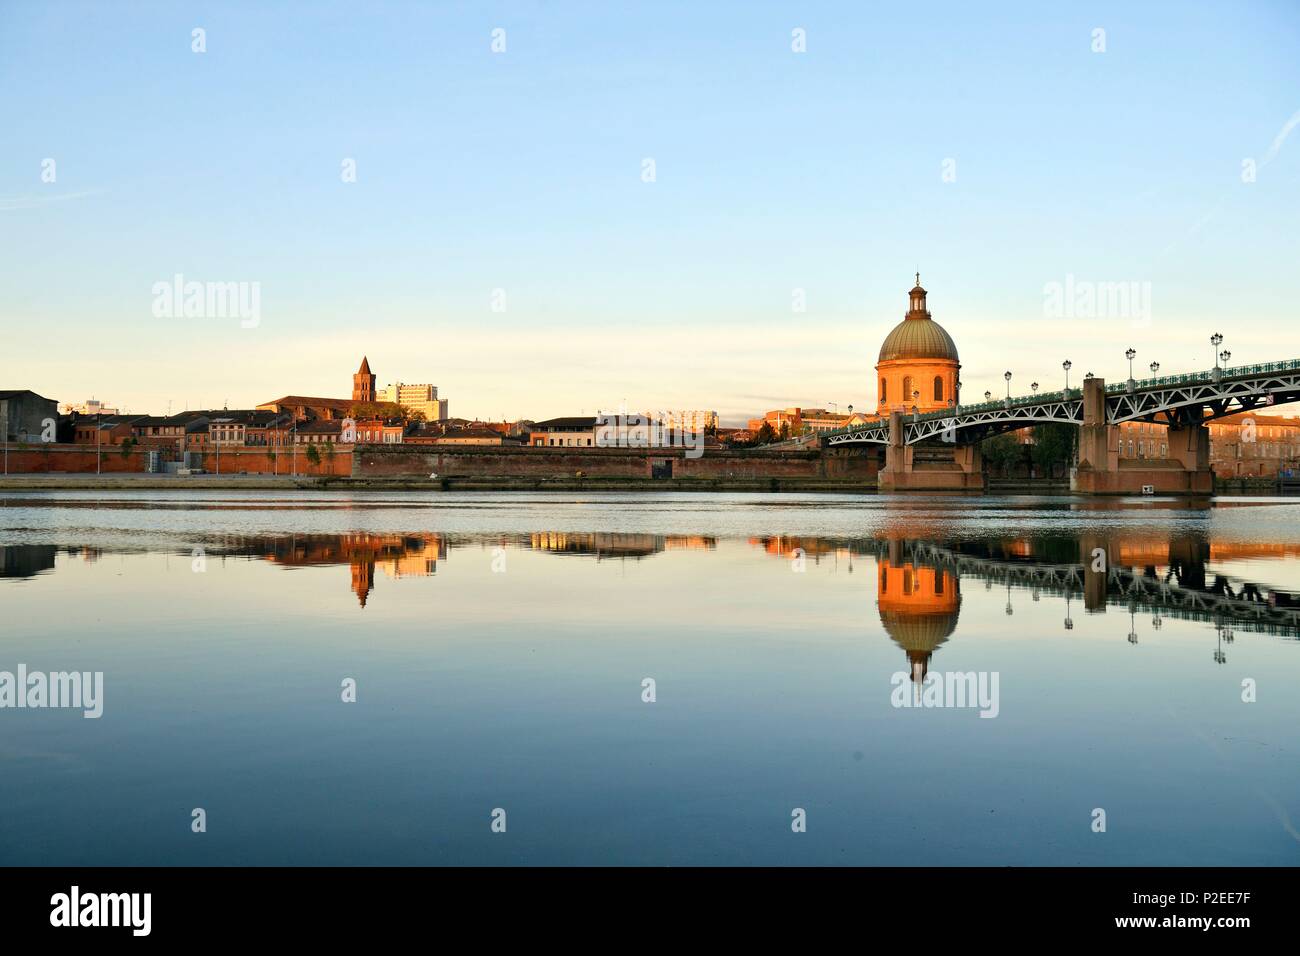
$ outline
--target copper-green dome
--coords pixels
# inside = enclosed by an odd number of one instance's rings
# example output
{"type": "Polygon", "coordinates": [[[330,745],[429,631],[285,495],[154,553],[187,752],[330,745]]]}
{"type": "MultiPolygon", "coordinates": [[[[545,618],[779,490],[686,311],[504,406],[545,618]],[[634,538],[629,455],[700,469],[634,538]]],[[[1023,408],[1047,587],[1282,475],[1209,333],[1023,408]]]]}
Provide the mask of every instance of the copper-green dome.
{"type": "Polygon", "coordinates": [[[881,347],[878,362],[906,359],[944,359],[959,361],[957,348],[952,338],[944,328],[926,315],[922,317],[908,317],[898,324],[886,337],[881,347]]]}
{"type": "Polygon", "coordinates": [[[959,615],[959,609],[944,611],[926,611],[908,612],[879,609],[880,618],[885,631],[898,646],[907,651],[932,652],[948,639],[955,631],[959,615]]]}
{"type": "Polygon", "coordinates": [[[938,323],[934,322],[926,306],[927,291],[920,286],[918,272],[917,284],[909,293],[910,308],[905,317],[885,338],[879,354],[878,362],[915,359],[939,359],[959,361],[956,345],[951,337],[938,323]]]}

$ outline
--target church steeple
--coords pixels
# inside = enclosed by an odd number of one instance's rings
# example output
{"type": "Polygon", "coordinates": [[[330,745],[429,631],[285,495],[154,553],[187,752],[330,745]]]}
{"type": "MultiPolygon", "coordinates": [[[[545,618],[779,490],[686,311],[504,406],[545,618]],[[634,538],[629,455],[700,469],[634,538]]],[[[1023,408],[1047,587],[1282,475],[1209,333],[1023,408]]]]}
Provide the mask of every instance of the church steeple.
{"type": "Polygon", "coordinates": [[[363,356],[361,365],[357,373],[353,377],[352,401],[360,403],[373,403],[376,399],[376,376],[372,374],[368,362],[368,358],[363,356]]]}

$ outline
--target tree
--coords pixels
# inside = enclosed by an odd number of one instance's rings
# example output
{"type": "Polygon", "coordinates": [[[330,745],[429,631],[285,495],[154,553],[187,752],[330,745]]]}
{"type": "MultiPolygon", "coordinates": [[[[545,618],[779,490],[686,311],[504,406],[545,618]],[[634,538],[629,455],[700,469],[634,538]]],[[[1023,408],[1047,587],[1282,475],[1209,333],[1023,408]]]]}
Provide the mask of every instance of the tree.
{"type": "Polygon", "coordinates": [[[351,416],[357,420],[376,419],[390,419],[399,418],[407,421],[422,422],[426,420],[425,412],[417,411],[398,403],[388,402],[365,402],[354,404],[350,410],[351,416]]]}
{"type": "Polygon", "coordinates": [[[1031,449],[1031,455],[1035,464],[1050,476],[1052,469],[1057,465],[1067,467],[1072,463],[1077,443],[1078,432],[1076,427],[1068,424],[1055,422],[1041,424],[1034,427],[1033,432],[1034,443],[1031,449]]]}
{"type": "Polygon", "coordinates": [[[321,455],[316,443],[308,443],[306,447],[306,458],[310,464],[319,467],[321,460],[321,455]]]}
{"type": "Polygon", "coordinates": [[[1023,460],[1023,449],[1018,439],[1012,434],[1004,433],[984,440],[980,446],[981,454],[988,463],[996,468],[1002,475],[1007,475],[1012,468],[1023,460]]]}
{"type": "Polygon", "coordinates": [[[769,422],[764,421],[753,441],[753,445],[761,445],[768,444],[776,440],[776,433],[769,422]]]}
{"type": "Polygon", "coordinates": [[[137,439],[132,436],[124,439],[120,447],[120,454],[123,459],[128,459],[133,449],[137,443],[137,439]]]}
{"type": "Polygon", "coordinates": [[[791,429],[789,421],[783,421],[780,428],[780,439],[784,441],[789,439],[791,429]]]}

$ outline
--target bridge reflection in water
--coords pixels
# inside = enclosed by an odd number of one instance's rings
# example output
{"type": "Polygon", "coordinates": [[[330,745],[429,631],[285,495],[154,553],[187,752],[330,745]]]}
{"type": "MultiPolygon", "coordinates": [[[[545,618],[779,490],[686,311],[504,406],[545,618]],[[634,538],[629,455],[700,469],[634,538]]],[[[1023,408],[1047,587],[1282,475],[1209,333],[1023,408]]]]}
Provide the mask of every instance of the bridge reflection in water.
{"type": "MultiPolygon", "coordinates": [[[[958,542],[896,534],[880,538],[763,536],[748,541],[773,557],[803,561],[814,567],[830,561],[852,573],[855,559],[870,561],[876,576],[876,603],[882,628],[905,653],[914,680],[924,678],[934,652],[954,635],[962,606],[962,585],[973,578],[995,586],[1057,596],[1065,603],[1062,628],[1071,631],[1076,607],[1090,614],[1121,606],[1128,614],[1150,614],[1155,629],[1166,616],[1214,624],[1230,642],[1233,628],[1300,638],[1300,594],[1257,578],[1230,573],[1242,561],[1267,576],[1269,564],[1300,559],[1300,542],[1216,542],[1194,532],[1160,537],[1122,533],[970,539],[958,542]]],[[[452,551],[509,549],[606,561],[637,561],[676,551],[716,552],[728,542],[712,536],[606,532],[543,531],[521,534],[376,533],[209,536],[175,553],[187,556],[200,547],[208,560],[243,558],[262,560],[287,568],[346,565],[359,605],[365,608],[379,572],[392,579],[433,576],[452,551]]],[[[26,545],[0,545],[0,577],[23,579],[54,571],[59,553],[93,563],[103,549],[26,545]]],[[[937,531],[919,524],[922,534],[937,531]]]]}
{"type": "Polygon", "coordinates": [[[1006,614],[1012,615],[1011,589],[1029,591],[1036,602],[1046,593],[1061,599],[1065,606],[1062,630],[1074,630],[1074,608],[1080,604],[1085,615],[1105,613],[1110,606],[1122,608],[1129,614],[1127,640],[1137,643],[1136,614],[1150,614],[1152,629],[1159,630],[1167,617],[1213,624],[1219,644],[1214,659],[1224,664],[1223,644],[1233,642],[1233,628],[1300,639],[1300,594],[1222,571],[1233,562],[1282,560],[1300,557],[1300,543],[1214,543],[1194,533],[1160,538],[1125,535],[1085,534],[1031,538],[984,539],[951,543],[896,537],[870,540],[768,537],[750,540],[771,555],[794,560],[844,560],[851,570],[853,557],[875,559],[876,601],[882,630],[904,651],[912,680],[919,685],[926,677],[933,655],[955,634],[961,612],[963,580],[982,580],[986,588],[1007,587],[1006,614]]]}

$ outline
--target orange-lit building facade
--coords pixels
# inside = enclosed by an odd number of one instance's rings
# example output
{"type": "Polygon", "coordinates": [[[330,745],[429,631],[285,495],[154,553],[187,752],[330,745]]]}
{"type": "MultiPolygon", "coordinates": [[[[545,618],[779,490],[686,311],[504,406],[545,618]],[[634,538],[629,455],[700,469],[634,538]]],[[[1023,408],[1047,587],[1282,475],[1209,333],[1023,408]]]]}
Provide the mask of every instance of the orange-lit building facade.
{"type": "Polygon", "coordinates": [[[1275,477],[1284,473],[1300,474],[1300,418],[1262,415],[1247,412],[1225,417],[1209,423],[1211,465],[1218,477],[1275,477]]]}
{"type": "Polygon", "coordinates": [[[882,344],[876,366],[878,395],[877,412],[882,417],[896,411],[923,413],[952,407],[956,405],[960,366],[957,348],[951,336],[932,317],[927,307],[927,291],[920,285],[918,272],[916,286],[909,292],[909,309],[902,321],[890,331],[882,344]]]}
{"type": "MultiPolygon", "coordinates": [[[[1210,439],[1210,464],[1217,478],[1275,477],[1288,472],[1300,474],[1300,418],[1244,412],[1207,422],[1210,439]]],[[[1166,425],[1144,422],[1129,422],[1119,425],[1120,459],[1164,459],[1169,457],[1168,432],[1166,425]]]]}

